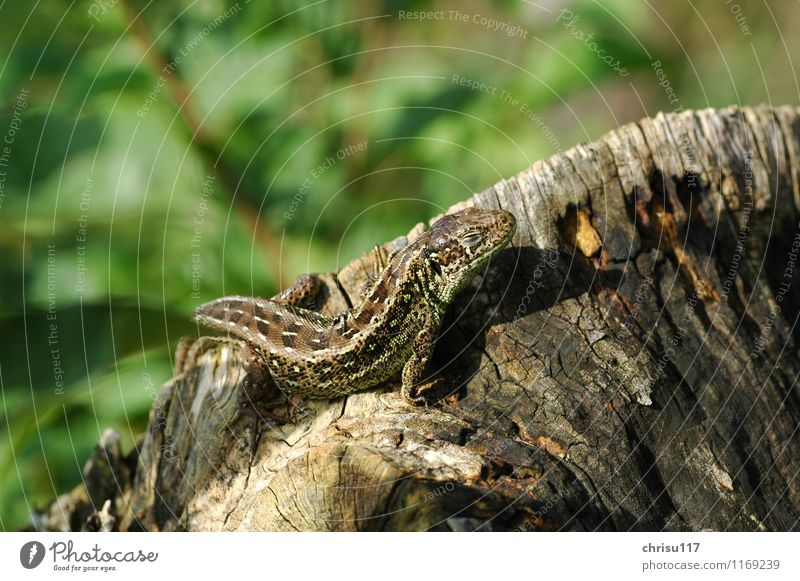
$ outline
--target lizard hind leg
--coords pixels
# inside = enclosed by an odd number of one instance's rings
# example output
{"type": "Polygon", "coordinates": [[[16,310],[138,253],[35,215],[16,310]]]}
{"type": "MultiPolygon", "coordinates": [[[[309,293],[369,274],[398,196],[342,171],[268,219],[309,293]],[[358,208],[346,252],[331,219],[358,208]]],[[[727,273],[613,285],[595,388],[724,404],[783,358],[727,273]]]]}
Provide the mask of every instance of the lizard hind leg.
{"type": "Polygon", "coordinates": [[[245,366],[245,375],[241,382],[237,395],[238,415],[254,415],[261,419],[270,420],[278,424],[294,423],[298,418],[299,405],[297,401],[278,386],[269,371],[265,360],[249,346],[243,345],[242,359],[247,362],[245,366]]]}
{"type": "Polygon", "coordinates": [[[181,338],[176,349],[174,363],[176,377],[184,374],[190,369],[198,365],[202,356],[211,349],[221,344],[232,343],[243,345],[243,342],[233,339],[222,337],[208,336],[192,337],[186,336],[181,338]]]}
{"type": "MultiPolygon", "coordinates": [[[[296,401],[277,386],[268,368],[265,352],[271,345],[267,342],[268,324],[275,324],[273,317],[277,302],[290,307],[298,307],[316,296],[321,286],[321,279],[312,273],[299,276],[294,284],[268,301],[257,297],[232,296],[220,298],[200,306],[195,311],[195,320],[214,329],[227,333],[228,337],[206,338],[210,342],[234,342],[240,346],[241,359],[245,374],[237,394],[240,416],[243,411],[283,423],[294,420],[298,407],[296,401]],[[284,409],[286,414],[280,415],[278,409],[284,409]]],[[[192,350],[183,347],[181,353],[180,360],[188,359],[188,355],[183,352],[192,350]]]]}
{"type": "Polygon", "coordinates": [[[295,306],[297,307],[306,306],[314,300],[320,290],[321,282],[320,278],[314,274],[302,274],[296,278],[292,286],[272,297],[271,300],[277,302],[290,306],[295,306]]]}

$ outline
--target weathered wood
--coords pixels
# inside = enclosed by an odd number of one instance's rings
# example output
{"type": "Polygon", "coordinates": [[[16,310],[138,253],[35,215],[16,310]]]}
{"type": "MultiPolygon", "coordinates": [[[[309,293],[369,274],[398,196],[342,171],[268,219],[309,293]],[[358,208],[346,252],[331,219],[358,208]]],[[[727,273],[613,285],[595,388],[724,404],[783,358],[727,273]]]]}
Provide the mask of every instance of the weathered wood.
{"type": "MultiPolygon", "coordinates": [[[[481,282],[466,290],[449,314],[444,336],[437,344],[435,362],[453,390],[428,410],[407,406],[393,384],[333,401],[307,402],[298,424],[275,426],[248,415],[237,416],[236,391],[241,372],[236,347],[225,346],[205,353],[194,368],[163,387],[138,454],[99,453],[87,468],[95,490],[74,492],[49,509],[47,527],[113,526],[126,530],[797,530],[800,526],[800,399],[795,382],[800,371],[797,342],[800,287],[795,262],[800,244],[800,119],[796,107],[693,111],[643,120],[544,161],[472,197],[474,205],[512,210],[520,224],[513,245],[495,260],[481,282]],[[112,499],[102,516],[91,514],[107,497],[112,499]]],[[[358,294],[371,269],[368,255],[329,279],[324,310],[336,313],[358,294]]]]}

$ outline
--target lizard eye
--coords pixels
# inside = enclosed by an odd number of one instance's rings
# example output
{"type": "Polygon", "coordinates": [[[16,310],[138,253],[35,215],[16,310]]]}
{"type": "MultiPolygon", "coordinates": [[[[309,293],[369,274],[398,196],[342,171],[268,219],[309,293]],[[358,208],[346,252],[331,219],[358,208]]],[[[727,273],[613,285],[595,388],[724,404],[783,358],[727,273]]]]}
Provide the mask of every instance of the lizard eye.
{"type": "Polygon", "coordinates": [[[462,242],[465,246],[469,247],[473,247],[480,243],[483,237],[482,233],[476,233],[468,236],[464,238],[462,242]]]}

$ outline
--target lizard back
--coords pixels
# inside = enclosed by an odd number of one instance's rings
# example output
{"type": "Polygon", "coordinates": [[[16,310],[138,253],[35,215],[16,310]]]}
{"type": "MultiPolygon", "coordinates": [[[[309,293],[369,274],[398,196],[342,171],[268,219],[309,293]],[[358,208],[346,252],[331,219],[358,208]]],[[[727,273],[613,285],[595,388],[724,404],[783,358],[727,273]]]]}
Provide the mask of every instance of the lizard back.
{"type": "Polygon", "coordinates": [[[398,371],[407,357],[410,343],[424,320],[424,313],[415,305],[420,288],[413,276],[413,252],[401,252],[394,256],[372,285],[359,305],[338,317],[329,317],[316,312],[257,297],[231,296],[220,298],[200,306],[195,312],[195,318],[202,323],[244,341],[265,359],[270,374],[279,386],[292,393],[308,394],[321,388],[330,390],[330,396],[356,391],[384,380],[398,371]]]}

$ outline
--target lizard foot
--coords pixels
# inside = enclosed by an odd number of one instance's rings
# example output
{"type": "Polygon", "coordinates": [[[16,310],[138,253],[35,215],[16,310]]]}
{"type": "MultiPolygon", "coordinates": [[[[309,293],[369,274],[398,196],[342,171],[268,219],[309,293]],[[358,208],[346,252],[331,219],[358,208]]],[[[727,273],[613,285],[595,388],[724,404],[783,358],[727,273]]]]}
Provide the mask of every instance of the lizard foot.
{"type": "Polygon", "coordinates": [[[295,423],[307,415],[307,411],[303,405],[302,400],[299,396],[288,394],[277,386],[265,365],[261,363],[260,359],[251,359],[245,376],[241,383],[237,398],[240,416],[242,413],[253,414],[260,418],[280,424],[295,423]]]}
{"type": "Polygon", "coordinates": [[[405,401],[415,406],[423,406],[428,407],[439,399],[434,397],[436,393],[444,386],[444,379],[438,378],[415,385],[410,386],[404,385],[401,390],[401,394],[405,401]]]}

